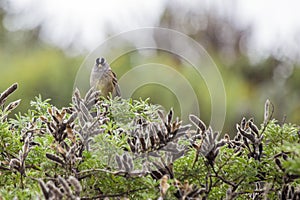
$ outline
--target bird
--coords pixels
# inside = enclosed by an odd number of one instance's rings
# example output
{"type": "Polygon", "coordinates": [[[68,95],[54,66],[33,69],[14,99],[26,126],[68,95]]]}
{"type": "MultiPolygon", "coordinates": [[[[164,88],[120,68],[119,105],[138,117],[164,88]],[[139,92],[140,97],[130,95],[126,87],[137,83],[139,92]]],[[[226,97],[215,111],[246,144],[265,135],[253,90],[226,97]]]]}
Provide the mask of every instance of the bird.
{"type": "Polygon", "coordinates": [[[111,69],[110,65],[107,62],[105,58],[101,57],[102,58],[97,58],[91,72],[90,77],[90,86],[94,88],[95,89],[100,91],[100,95],[104,97],[105,98],[109,98],[110,94],[113,98],[117,96],[121,97],[120,87],[119,87],[116,75],[111,69]]]}

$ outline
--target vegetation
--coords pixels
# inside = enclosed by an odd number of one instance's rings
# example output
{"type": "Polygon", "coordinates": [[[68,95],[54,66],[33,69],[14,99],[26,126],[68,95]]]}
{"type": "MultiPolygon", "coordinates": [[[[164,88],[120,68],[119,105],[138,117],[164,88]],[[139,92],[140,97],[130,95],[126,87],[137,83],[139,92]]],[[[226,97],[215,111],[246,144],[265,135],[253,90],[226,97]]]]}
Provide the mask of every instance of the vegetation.
{"type": "Polygon", "coordinates": [[[114,99],[107,99],[99,98],[99,93],[91,89],[83,98],[77,89],[73,94],[71,106],[60,109],[50,104],[48,100],[43,100],[40,96],[31,102],[31,108],[25,114],[19,114],[14,118],[9,118],[8,114],[19,105],[20,100],[8,103],[6,98],[18,88],[16,83],[0,94],[0,199],[33,199],[37,198],[52,199],[118,199],[122,198],[137,199],[273,199],[300,199],[299,176],[300,156],[299,148],[300,134],[298,126],[286,123],[281,123],[272,118],[273,110],[273,105],[267,100],[265,104],[264,119],[259,129],[252,119],[243,118],[236,126],[237,134],[232,138],[226,134],[222,137],[204,124],[196,115],[190,115],[190,124],[183,125],[178,118],[174,119],[172,110],[165,114],[158,105],[151,105],[148,100],[114,99]]]}

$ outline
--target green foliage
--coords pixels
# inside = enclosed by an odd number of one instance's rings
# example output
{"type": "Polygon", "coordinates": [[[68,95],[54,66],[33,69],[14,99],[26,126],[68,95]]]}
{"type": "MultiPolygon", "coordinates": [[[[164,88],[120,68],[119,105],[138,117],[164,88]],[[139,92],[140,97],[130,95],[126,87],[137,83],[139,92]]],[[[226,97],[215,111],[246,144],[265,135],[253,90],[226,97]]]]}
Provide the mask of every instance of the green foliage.
{"type": "Polygon", "coordinates": [[[298,142],[297,144],[291,143],[284,143],[283,150],[284,151],[288,152],[292,152],[291,158],[288,159],[283,161],[283,166],[289,174],[290,173],[300,175],[300,153],[299,148],[300,146],[298,142]]]}
{"type": "Polygon", "coordinates": [[[114,199],[125,197],[132,199],[192,199],[248,199],[252,197],[257,199],[270,198],[268,199],[299,197],[300,159],[300,138],[298,126],[286,123],[281,124],[271,118],[273,111],[269,109],[272,105],[267,100],[265,108],[265,118],[259,130],[252,119],[246,120],[244,117],[236,127],[237,135],[231,139],[226,133],[223,138],[219,138],[219,133],[206,126],[197,116],[191,115],[190,120],[195,129],[188,125],[182,125],[178,119],[173,119],[173,110],[166,114],[159,110],[160,106],[150,104],[149,100],[113,99],[99,99],[97,92],[91,90],[82,98],[78,90],[74,93],[71,106],[59,109],[49,103],[49,99],[43,101],[40,95],[31,102],[31,108],[24,114],[19,114],[14,118],[7,118],[7,114],[16,106],[4,106],[5,100],[16,89],[9,89],[0,95],[0,151],[0,198],[5,199],[31,199],[44,197],[46,199],[53,197],[65,199],[74,198],[90,199],[108,197],[114,199]]]}

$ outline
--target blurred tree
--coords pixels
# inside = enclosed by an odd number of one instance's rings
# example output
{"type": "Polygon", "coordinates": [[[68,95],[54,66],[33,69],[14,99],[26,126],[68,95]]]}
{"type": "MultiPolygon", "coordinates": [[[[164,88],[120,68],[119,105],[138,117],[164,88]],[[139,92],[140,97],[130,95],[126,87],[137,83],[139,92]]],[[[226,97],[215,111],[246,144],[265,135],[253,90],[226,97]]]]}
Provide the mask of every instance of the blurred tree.
{"type": "MultiPolygon", "coordinates": [[[[76,72],[82,60],[82,57],[73,58],[67,57],[63,51],[49,46],[43,43],[38,40],[38,29],[27,31],[20,31],[12,32],[8,31],[4,28],[3,23],[0,23],[0,69],[1,79],[0,90],[2,91],[10,85],[15,82],[19,83],[19,89],[14,97],[16,99],[21,98],[22,100],[20,107],[14,112],[24,112],[28,109],[30,100],[32,100],[37,95],[41,94],[43,98],[52,98],[52,103],[58,106],[68,106],[71,96],[76,72]]],[[[0,10],[0,21],[3,21],[4,15],[3,11],[0,10]]]]}
{"type": "MultiPolygon", "coordinates": [[[[300,107],[299,89],[298,74],[299,68],[296,68],[297,63],[286,58],[281,59],[271,56],[261,59],[257,59],[255,63],[249,56],[248,47],[247,45],[252,32],[252,26],[238,26],[234,18],[234,14],[222,16],[213,8],[209,9],[198,7],[191,8],[186,6],[169,2],[161,19],[159,26],[173,29],[186,34],[194,39],[205,48],[218,66],[224,80],[227,96],[227,116],[225,125],[233,124],[239,118],[244,115],[250,117],[250,113],[260,120],[262,119],[262,112],[258,109],[268,97],[275,104],[275,117],[281,119],[287,114],[289,121],[296,122],[300,118],[295,116],[300,107]]],[[[210,114],[205,114],[207,111],[206,104],[199,107],[204,111],[203,119],[209,120],[210,114]]],[[[208,102],[209,96],[199,95],[198,96],[200,102],[208,102]]],[[[234,130],[225,127],[225,131],[233,132],[234,130]]]]}

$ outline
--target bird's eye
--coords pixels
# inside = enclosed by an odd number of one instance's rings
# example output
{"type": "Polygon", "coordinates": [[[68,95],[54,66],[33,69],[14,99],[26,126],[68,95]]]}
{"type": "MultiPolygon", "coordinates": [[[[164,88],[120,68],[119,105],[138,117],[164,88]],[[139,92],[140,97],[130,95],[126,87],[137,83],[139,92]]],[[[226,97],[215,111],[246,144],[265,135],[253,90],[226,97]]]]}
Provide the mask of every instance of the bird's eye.
{"type": "Polygon", "coordinates": [[[99,60],[101,59],[99,58],[96,59],[96,64],[99,65],[100,64],[99,60]]]}
{"type": "Polygon", "coordinates": [[[104,58],[101,58],[100,64],[104,64],[105,60],[104,58]]]}

